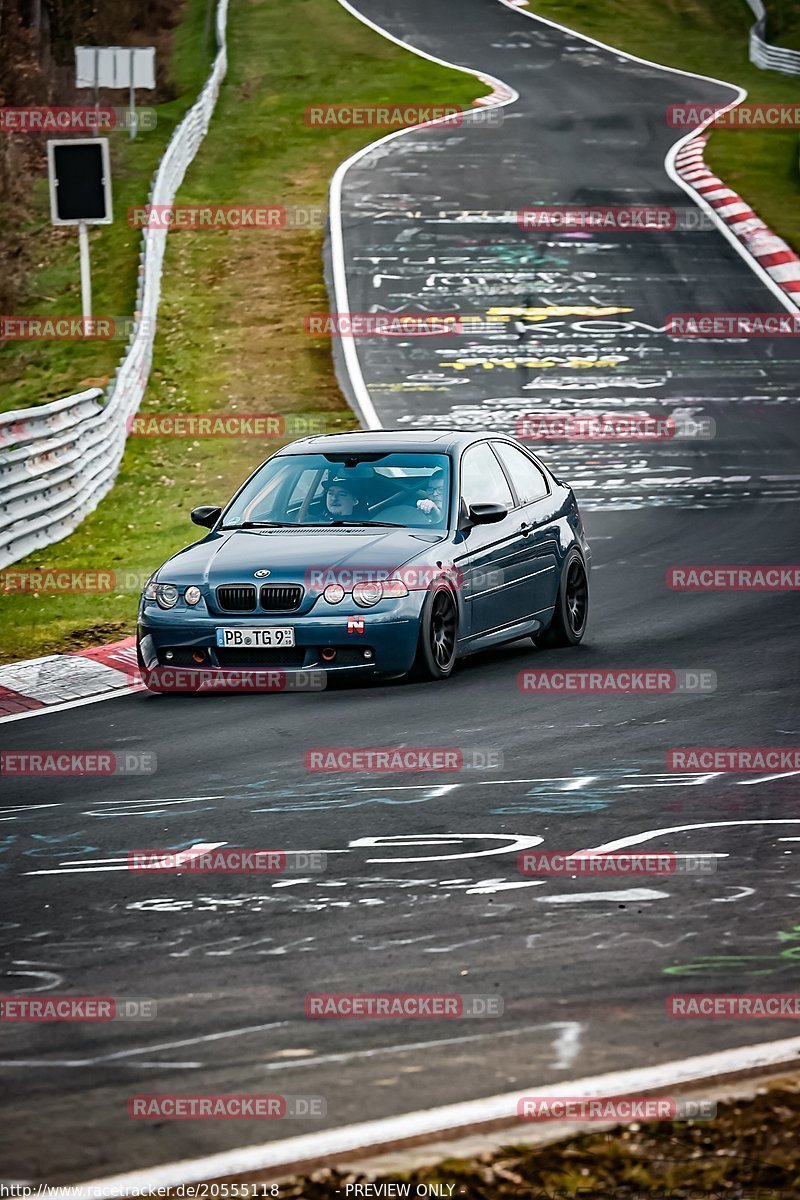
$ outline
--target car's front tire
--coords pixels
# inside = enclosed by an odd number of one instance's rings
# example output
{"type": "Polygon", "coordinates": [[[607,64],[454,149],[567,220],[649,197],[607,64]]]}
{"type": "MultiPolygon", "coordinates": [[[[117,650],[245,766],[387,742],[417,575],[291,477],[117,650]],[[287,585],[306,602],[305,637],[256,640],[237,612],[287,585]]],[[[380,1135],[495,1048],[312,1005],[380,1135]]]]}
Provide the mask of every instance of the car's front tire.
{"type": "Polygon", "coordinates": [[[537,646],[545,648],[579,645],[584,636],[588,620],[589,602],[588,578],[584,561],[579,551],[574,548],[569,551],[564,564],[553,616],[550,624],[546,629],[534,634],[532,639],[537,646]]]}
{"type": "Polygon", "coordinates": [[[411,673],[414,678],[430,680],[443,680],[451,675],[455,665],[457,654],[458,611],[452,589],[445,584],[438,584],[432,588],[426,597],[421,614],[419,639],[416,657],[411,673]]]}

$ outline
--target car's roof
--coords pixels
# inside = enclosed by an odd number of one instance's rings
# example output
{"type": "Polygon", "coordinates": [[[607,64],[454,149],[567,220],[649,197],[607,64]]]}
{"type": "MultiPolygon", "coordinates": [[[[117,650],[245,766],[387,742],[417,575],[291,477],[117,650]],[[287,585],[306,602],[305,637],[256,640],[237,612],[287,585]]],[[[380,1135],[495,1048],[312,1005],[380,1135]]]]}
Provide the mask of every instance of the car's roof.
{"type": "Polygon", "coordinates": [[[409,430],[387,429],[360,430],[326,435],[315,435],[300,439],[281,449],[280,454],[306,453],[316,451],[323,453],[344,453],[350,451],[357,453],[399,452],[428,452],[449,453],[460,450],[473,442],[482,440],[488,435],[484,433],[471,433],[453,428],[430,430],[409,430]]]}

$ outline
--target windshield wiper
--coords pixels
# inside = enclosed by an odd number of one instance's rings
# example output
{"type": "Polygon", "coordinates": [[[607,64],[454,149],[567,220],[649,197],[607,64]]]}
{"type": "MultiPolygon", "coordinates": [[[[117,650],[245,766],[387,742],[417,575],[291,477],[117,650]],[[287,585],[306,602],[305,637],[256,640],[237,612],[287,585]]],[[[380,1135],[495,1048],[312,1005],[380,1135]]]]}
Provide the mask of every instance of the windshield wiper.
{"type": "Polygon", "coordinates": [[[283,523],[262,521],[264,522],[247,521],[234,525],[225,525],[220,527],[221,530],[230,530],[245,529],[267,527],[282,527],[283,523]]]}
{"type": "Polygon", "coordinates": [[[370,520],[348,521],[339,519],[327,523],[333,526],[353,526],[357,527],[366,526],[373,526],[399,528],[404,528],[405,526],[399,523],[390,522],[375,520],[370,520]]]}

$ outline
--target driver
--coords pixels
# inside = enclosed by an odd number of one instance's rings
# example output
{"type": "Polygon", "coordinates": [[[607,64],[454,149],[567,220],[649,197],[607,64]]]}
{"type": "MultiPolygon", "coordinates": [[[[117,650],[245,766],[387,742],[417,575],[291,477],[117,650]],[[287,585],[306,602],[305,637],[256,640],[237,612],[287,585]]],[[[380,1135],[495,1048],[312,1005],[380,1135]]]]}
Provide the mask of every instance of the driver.
{"type": "Polygon", "coordinates": [[[354,484],[347,477],[337,476],[328,483],[325,498],[325,512],[333,519],[365,519],[367,515],[366,507],[360,497],[354,484]]]}
{"type": "Polygon", "coordinates": [[[441,469],[437,469],[427,479],[425,485],[425,494],[421,499],[417,500],[416,507],[427,516],[431,522],[439,521],[443,516],[445,500],[444,473],[441,469]]]}

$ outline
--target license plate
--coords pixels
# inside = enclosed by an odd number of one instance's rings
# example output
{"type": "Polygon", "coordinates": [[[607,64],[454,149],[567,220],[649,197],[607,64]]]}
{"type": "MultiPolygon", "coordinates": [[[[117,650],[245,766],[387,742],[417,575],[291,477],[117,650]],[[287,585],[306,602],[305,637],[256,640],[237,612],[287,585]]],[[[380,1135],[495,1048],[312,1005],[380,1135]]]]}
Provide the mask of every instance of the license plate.
{"type": "Polygon", "coordinates": [[[295,647],[295,635],[293,627],[239,628],[224,627],[216,629],[216,643],[218,647],[233,648],[270,648],[295,647]]]}

